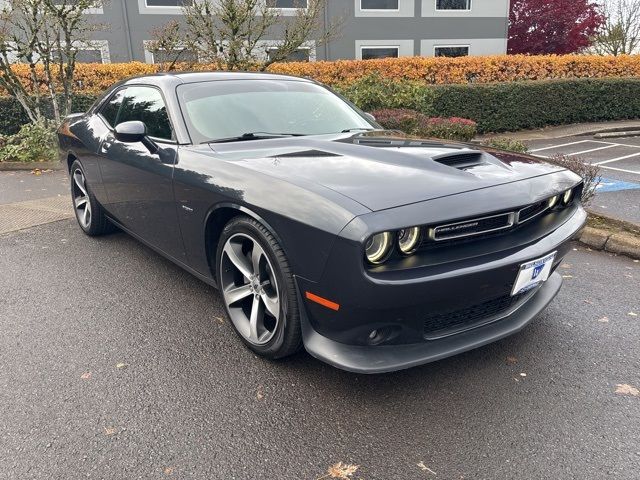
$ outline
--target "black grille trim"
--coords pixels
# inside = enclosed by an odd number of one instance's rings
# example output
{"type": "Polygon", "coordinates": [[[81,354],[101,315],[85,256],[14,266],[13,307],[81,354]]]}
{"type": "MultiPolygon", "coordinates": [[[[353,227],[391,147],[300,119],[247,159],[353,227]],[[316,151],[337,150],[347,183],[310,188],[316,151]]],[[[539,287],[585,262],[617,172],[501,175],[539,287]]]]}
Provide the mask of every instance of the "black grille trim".
{"type": "Polygon", "coordinates": [[[512,313],[528,300],[537,290],[536,290],[513,296],[509,295],[502,296],[485,302],[460,309],[432,315],[425,319],[423,325],[423,335],[426,340],[434,340],[448,336],[497,321],[512,313]]]}
{"type": "Polygon", "coordinates": [[[517,215],[517,223],[524,223],[540,215],[545,212],[549,209],[548,205],[548,201],[542,201],[535,204],[530,205],[520,210],[517,215]]]}

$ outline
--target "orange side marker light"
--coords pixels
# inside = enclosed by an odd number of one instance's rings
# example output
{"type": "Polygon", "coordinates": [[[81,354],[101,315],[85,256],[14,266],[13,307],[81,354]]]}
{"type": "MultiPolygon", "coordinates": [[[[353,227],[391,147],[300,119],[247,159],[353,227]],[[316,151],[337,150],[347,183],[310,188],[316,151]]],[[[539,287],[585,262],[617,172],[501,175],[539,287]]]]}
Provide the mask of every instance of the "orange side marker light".
{"type": "Polygon", "coordinates": [[[306,292],[306,298],[325,307],[335,311],[339,310],[340,306],[339,304],[321,297],[309,292],[306,292]]]}

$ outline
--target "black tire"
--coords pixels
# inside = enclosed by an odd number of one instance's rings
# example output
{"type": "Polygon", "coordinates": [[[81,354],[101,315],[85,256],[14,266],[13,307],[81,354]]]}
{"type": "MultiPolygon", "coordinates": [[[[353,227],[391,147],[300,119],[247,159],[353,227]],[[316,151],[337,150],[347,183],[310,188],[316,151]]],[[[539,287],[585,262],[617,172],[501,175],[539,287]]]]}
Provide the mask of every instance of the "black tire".
{"type": "Polygon", "coordinates": [[[90,216],[89,221],[85,223],[80,213],[85,211],[76,207],[76,198],[83,193],[77,183],[74,177],[78,171],[82,173],[82,178],[87,179],[81,163],[76,159],[71,166],[70,171],[70,187],[73,207],[78,224],[82,231],[89,236],[97,236],[112,232],[115,228],[109,221],[103,208],[92,193],[90,185],[85,180],[84,184],[90,209],[90,216]]]}
{"type": "Polygon", "coordinates": [[[221,292],[222,299],[229,322],[247,347],[260,356],[270,359],[279,359],[294,354],[302,348],[302,339],[300,317],[296,286],[285,254],[274,236],[260,223],[253,219],[246,216],[238,216],[229,221],[221,233],[216,254],[216,274],[221,292]],[[280,319],[274,330],[273,337],[265,345],[256,345],[247,340],[236,327],[231,317],[230,311],[222,291],[223,287],[221,283],[223,265],[222,258],[224,247],[228,240],[239,234],[247,236],[259,244],[267,257],[277,280],[280,315],[280,319]]]}

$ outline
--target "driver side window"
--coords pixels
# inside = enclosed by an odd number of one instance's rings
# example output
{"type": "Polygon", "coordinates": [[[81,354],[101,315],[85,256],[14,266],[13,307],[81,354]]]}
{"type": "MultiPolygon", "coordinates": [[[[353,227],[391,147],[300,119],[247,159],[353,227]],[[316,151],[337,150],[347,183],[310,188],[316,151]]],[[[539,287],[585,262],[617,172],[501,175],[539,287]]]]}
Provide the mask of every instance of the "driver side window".
{"type": "Polygon", "coordinates": [[[127,87],[119,112],[116,125],[129,121],[141,121],[146,124],[148,135],[151,137],[167,140],[174,140],[173,132],[164,101],[159,91],[154,88],[148,87],[127,87]]]}
{"type": "Polygon", "coordinates": [[[115,127],[117,119],[118,113],[122,104],[125,92],[125,89],[121,89],[114,93],[112,96],[101,109],[99,113],[104,119],[111,128],[115,127]]]}

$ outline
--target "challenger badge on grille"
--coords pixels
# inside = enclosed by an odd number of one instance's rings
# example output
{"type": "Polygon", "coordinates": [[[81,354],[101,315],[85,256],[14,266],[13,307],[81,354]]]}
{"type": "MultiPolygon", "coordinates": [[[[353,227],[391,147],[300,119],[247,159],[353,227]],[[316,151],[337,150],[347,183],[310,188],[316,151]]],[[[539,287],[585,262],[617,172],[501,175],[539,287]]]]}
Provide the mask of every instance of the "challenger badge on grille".
{"type": "Polygon", "coordinates": [[[469,220],[461,222],[437,226],[430,229],[429,235],[432,240],[439,241],[470,236],[480,235],[484,233],[496,231],[512,227],[514,223],[514,213],[505,213],[503,214],[469,220]]]}

